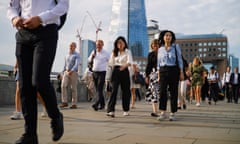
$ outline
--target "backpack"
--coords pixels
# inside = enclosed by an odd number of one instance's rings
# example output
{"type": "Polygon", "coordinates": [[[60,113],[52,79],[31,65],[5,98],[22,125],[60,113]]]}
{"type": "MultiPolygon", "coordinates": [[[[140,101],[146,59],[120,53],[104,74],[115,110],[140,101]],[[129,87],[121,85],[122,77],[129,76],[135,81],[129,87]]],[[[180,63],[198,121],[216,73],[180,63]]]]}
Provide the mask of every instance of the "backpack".
{"type": "MultiPolygon", "coordinates": [[[[64,24],[66,20],[67,16],[67,13],[66,13],[61,16],[60,17],[60,25],[58,25],[58,30],[60,30],[64,24]]],[[[55,0],[56,5],[58,2],[59,1],[55,0]]]]}
{"type": "Polygon", "coordinates": [[[94,51],[94,56],[92,57],[90,62],[88,62],[88,67],[90,71],[94,71],[92,70],[93,66],[93,59],[95,58],[96,54],[96,48],[94,51]]]}

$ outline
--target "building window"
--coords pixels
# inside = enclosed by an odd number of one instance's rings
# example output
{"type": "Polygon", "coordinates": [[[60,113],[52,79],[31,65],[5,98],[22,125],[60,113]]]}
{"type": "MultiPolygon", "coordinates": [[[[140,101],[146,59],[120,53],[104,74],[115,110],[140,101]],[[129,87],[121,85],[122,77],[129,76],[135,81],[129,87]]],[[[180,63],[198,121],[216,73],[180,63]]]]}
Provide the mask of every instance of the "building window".
{"type": "Polygon", "coordinates": [[[213,42],[213,46],[216,46],[216,42],[213,42]]]}
{"type": "Polygon", "coordinates": [[[198,46],[202,46],[202,43],[198,43],[198,46]]]}
{"type": "Polygon", "coordinates": [[[212,46],[212,43],[210,42],[209,41],[208,46],[212,46]]]}
{"type": "Polygon", "coordinates": [[[221,46],[221,42],[218,42],[217,45],[220,46],[221,46]]]}
{"type": "Polygon", "coordinates": [[[226,51],[226,48],[222,48],[222,51],[226,51]]]}
{"type": "Polygon", "coordinates": [[[222,45],[225,46],[228,44],[226,42],[222,42],[222,45]]]}
{"type": "Polygon", "coordinates": [[[211,57],[212,56],[209,52],[208,56],[211,57]]]}
{"type": "Polygon", "coordinates": [[[205,42],[202,44],[205,46],[207,46],[207,43],[205,42]]]}
{"type": "Polygon", "coordinates": [[[208,50],[210,53],[212,49],[210,48],[208,50]]]}
{"type": "Polygon", "coordinates": [[[201,52],[202,52],[202,48],[199,48],[198,51],[201,52]]]}
{"type": "Polygon", "coordinates": [[[207,48],[204,48],[204,52],[208,51],[207,50],[207,48]]]}

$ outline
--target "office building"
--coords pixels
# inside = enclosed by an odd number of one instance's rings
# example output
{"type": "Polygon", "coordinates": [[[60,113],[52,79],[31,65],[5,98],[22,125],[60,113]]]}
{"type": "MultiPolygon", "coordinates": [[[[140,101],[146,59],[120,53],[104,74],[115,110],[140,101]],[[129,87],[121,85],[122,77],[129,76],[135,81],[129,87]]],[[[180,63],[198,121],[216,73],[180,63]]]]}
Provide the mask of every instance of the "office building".
{"type": "Polygon", "coordinates": [[[235,67],[239,67],[239,58],[235,57],[234,55],[230,54],[229,56],[228,63],[229,61],[228,65],[231,66],[231,71],[233,72],[235,67]]]}
{"type": "Polygon", "coordinates": [[[128,42],[128,46],[129,48],[132,52],[134,58],[137,57],[146,57],[148,53],[148,43],[146,15],[145,12],[145,5],[144,0],[113,0],[112,10],[112,14],[111,19],[109,31],[110,36],[110,40],[108,46],[108,51],[111,52],[113,47],[113,43],[118,36],[124,36],[128,42]]]}
{"type": "Polygon", "coordinates": [[[88,61],[88,57],[92,51],[93,50],[94,50],[96,46],[95,41],[91,40],[87,40],[88,39],[84,40],[81,40],[80,47],[80,68],[79,72],[80,71],[79,75],[82,76],[84,74],[85,70],[87,67],[88,61]]]}
{"type": "Polygon", "coordinates": [[[222,74],[225,70],[228,63],[228,41],[226,36],[222,34],[210,34],[194,35],[190,35],[176,34],[176,43],[179,44],[182,50],[182,53],[184,57],[188,62],[192,62],[195,56],[196,57],[200,57],[204,64],[209,64],[215,66],[218,72],[222,75],[222,74]]]}

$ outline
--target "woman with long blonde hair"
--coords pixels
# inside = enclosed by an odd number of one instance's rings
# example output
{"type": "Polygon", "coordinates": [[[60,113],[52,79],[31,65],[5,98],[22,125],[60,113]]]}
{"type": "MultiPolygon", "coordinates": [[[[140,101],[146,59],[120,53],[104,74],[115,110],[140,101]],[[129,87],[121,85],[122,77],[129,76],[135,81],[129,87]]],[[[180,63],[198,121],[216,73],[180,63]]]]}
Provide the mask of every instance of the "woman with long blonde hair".
{"type": "Polygon", "coordinates": [[[191,82],[194,93],[196,104],[196,106],[200,106],[201,90],[201,88],[203,84],[203,74],[204,68],[200,59],[201,58],[195,57],[193,60],[192,66],[191,68],[192,82],[191,82]]]}

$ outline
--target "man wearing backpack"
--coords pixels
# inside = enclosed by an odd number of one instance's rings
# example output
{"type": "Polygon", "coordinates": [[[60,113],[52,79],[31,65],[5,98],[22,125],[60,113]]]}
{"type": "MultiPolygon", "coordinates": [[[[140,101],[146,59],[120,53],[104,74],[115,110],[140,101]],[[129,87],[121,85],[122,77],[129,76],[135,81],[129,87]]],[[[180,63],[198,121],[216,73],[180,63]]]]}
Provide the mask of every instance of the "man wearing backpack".
{"type": "Polygon", "coordinates": [[[50,75],[55,56],[57,46],[58,34],[58,26],[60,23],[60,16],[67,12],[69,5],[69,0],[58,0],[58,4],[53,0],[10,0],[7,11],[7,15],[13,26],[17,29],[16,38],[16,55],[19,66],[19,74],[20,94],[23,114],[25,121],[25,131],[21,138],[15,142],[18,144],[24,144],[28,143],[34,144],[38,144],[37,129],[37,90],[40,94],[45,102],[48,114],[51,119],[51,126],[53,135],[52,140],[55,141],[59,140],[62,136],[64,131],[63,124],[63,116],[57,106],[56,94],[54,89],[50,82],[50,75]]]}
{"type": "Polygon", "coordinates": [[[105,49],[103,49],[104,44],[103,40],[97,40],[96,43],[96,48],[94,51],[93,50],[88,58],[89,63],[91,60],[92,62],[92,67],[94,84],[96,89],[96,98],[95,102],[92,106],[92,108],[96,111],[100,109],[100,110],[105,108],[105,100],[103,94],[103,85],[104,87],[106,73],[108,62],[110,55],[105,49]]]}

